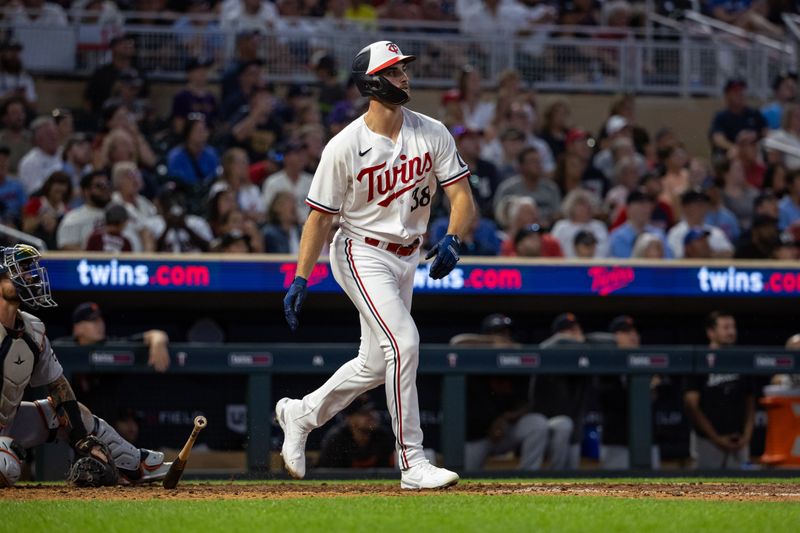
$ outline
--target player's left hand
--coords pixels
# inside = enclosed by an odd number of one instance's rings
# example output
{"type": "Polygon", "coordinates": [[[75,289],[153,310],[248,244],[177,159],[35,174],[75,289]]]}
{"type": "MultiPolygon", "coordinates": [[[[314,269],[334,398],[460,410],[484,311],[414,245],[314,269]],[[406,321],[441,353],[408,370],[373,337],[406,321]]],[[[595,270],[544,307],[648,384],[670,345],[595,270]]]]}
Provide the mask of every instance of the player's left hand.
{"type": "Polygon", "coordinates": [[[294,332],[299,325],[299,321],[298,317],[305,299],[307,291],[307,280],[296,275],[284,299],[284,310],[286,319],[290,329],[294,332]]]}
{"type": "Polygon", "coordinates": [[[461,243],[460,239],[455,234],[448,234],[443,238],[427,253],[425,258],[429,259],[436,256],[430,268],[429,275],[432,279],[441,279],[448,275],[456,265],[460,258],[459,253],[460,253],[461,243]]]}

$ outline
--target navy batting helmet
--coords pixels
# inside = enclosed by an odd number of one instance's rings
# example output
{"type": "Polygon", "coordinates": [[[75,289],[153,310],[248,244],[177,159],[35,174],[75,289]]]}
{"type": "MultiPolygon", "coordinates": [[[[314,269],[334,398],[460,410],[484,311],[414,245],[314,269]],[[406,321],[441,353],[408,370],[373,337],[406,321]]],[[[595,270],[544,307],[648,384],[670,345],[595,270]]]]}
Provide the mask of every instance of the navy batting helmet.
{"type": "Polygon", "coordinates": [[[409,95],[403,90],[395,86],[388,80],[377,73],[400,62],[406,63],[417,59],[412,55],[403,55],[395,43],[388,41],[378,41],[363,48],[355,57],[352,67],[352,76],[362,96],[372,96],[383,102],[393,105],[401,105],[409,100],[409,95]]]}

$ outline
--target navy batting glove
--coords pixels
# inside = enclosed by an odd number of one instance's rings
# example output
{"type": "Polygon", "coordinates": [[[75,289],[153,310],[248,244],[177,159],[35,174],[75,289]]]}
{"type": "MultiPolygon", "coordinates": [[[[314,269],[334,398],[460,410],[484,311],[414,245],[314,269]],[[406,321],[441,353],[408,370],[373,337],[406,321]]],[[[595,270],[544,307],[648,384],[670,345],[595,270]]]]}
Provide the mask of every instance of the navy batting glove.
{"type": "Polygon", "coordinates": [[[461,246],[461,242],[457,236],[452,234],[448,234],[437,243],[426,255],[426,259],[436,256],[430,268],[429,275],[432,279],[441,279],[448,275],[452,270],[460,259],[459,255],[461,246]]]}
{"type": "Polygon", "coordinates": [[[293,333],[296,330],[299,324],[298,314],[300,314],[307,292],[307,280],[297,275],[294,279],[284,299],[284,311],[287,322],[293,333]]]}

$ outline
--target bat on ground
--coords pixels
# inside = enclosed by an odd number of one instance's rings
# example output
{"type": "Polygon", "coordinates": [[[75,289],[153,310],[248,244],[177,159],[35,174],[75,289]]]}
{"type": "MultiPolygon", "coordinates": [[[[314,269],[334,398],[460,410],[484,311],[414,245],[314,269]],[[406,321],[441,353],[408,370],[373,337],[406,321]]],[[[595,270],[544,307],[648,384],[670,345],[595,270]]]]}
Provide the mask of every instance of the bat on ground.
{"type": "Polygon", "coordinates": [[[164,479],[162,484],[165,489],[172,489],[176,487],[182,475],[188,459],[189,455],[197,437],[202,429],[206,427],[207,421],[205,417],[201,416],[197,416],[194,420],[194,428],[186,443],[179,453],[177,457],[172,464],[164,479]]]}

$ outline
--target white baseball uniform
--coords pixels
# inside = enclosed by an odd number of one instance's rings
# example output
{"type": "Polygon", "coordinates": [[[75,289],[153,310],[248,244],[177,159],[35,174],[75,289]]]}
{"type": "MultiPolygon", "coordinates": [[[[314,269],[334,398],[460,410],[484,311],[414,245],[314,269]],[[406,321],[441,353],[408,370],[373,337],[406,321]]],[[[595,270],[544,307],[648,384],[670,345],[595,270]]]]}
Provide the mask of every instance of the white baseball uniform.
{"type": "Polygon", "coordinates": [[[446,187],[470,175],[469,169],[457,153],[454,140],[443,124],[426,116],[403,108],[403,123],[396,142],[369,129],[362,116],[343,129],[325,147],[306,202],[311,208],[327,214],[340,215],[340,229],[334,238],[330,258],[334,277],[360,312],[361,340],[358,356],[344,365],[320,388],[304,397],[295,419],[307,431],[321,426],[361,394],[384,383],[395,435],[399,467],[406,469],[424,462],[416,380],[419,355],[419,334],[410,312],[414,275],[419,262],[419,246],[428,224],[431,200],[438,186],[446,187]]]}

